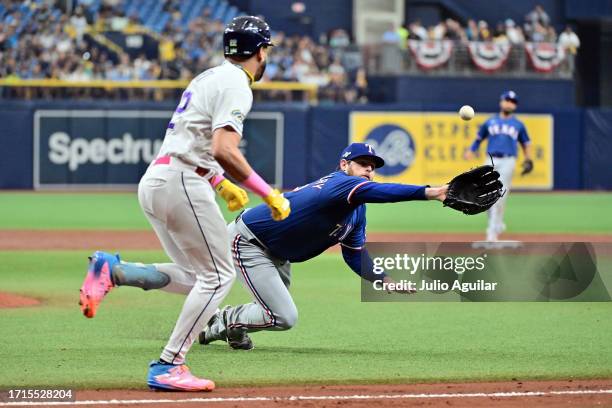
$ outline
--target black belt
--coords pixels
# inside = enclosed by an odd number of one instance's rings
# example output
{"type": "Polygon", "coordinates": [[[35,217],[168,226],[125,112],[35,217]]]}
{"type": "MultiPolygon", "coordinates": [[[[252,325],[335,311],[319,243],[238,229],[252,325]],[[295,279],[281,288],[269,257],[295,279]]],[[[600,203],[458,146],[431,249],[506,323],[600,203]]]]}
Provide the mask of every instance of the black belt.
{"type": "Polygon", "coordinates": [[[495,158],[499,158],[512,157],[514,156],[509,154],[495,153],[490,153],[490,157],[491,156],[495,158]]]}

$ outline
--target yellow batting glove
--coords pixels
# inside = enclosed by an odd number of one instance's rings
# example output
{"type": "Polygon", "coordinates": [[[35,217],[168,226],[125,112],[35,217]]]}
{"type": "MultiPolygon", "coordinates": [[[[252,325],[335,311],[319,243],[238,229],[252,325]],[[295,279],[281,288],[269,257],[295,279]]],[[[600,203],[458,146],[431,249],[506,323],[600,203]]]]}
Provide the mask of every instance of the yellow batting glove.
{"type": "Polygon", "coordinates": [[[242,208],[248,203],[249,199],[246,191],[234,184],[227,179],[223,179],[215,188],[215,189],[223,199],[227,202],[227,206],[230,211],[236,211],[242,208]]]}
{"type": "Polygon", "coordinates": [[[290,206],[289,200],[284,197],[277,189],[273,189],[269,195],[263,199],[269,207],[271,211],[272,218],[276,221],[281,221],[288,217],[291,211],[290,206]]]}

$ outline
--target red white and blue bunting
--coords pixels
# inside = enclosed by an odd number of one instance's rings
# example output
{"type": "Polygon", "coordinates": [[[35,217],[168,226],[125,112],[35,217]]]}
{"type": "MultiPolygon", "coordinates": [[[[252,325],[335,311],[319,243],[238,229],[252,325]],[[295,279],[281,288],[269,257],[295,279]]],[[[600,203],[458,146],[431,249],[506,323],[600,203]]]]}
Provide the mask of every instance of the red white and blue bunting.
{"type": "Polygon", "coordinates": [[[534,69],[540,72],[551,72],[565,59],[565,51],[561,45],[552,43],[525,43],[525,49],[529,59],[534,69]]]}
{"type": "Polygon", "coordinates": [[[470,56],[474,64],[481,70],[487,72],[493,72],[499,70],[506,62],[510,53],[511,45],[492,42],[470,42],[468,46],[470,56]]]}
{"type": "Polygon", "coordinates": [[[421,68],[427,70],[438,68],[448,62],[452,54],[453,48],[453,42],[449,40],[427,40],[423,41],[413,40],[409,40],[408,43],[411,51],[415,58],[417,65],[421,68]]]}

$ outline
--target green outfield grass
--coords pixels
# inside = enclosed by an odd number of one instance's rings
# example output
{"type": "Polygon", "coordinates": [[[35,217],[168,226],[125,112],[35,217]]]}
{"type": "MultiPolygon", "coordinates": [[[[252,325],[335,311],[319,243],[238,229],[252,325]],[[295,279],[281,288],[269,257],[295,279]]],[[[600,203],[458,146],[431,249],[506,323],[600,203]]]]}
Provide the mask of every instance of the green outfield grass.
{"type": "MultiPolygon", "coordinates": [[[[0,193],[0,229],[115,229],[119,230],[150,229],[139,207],[135,193],[56,194],[10,193],[0,193]]],[[[509,197],[506,214],[507,232],[540,233],[612,233],[612,218],[609,213],[612,203],[612,193],[552,193],[548,194],[512,193],[509,197]]],[[[392,204],[368,204],[368,231],[408,232],[482,232],[486,225],[486,214],[470,217],[442,207],[438,202],[412,202],[392,204]]],[[[259,203],[260,199],[252,197],[251,204],[259,203]]],[[[228,220],[234,216],[225,213],[228,220]]]]}
{"type": "MultiPolygon", "coordinates": [[[[359,279],[343,265],[339,255],[325,254],[310,263],[295,265],[292,289],[300,315],[298,325],[290,331],[254,333],[255,351],[231,351],[224,343],[203,347],[196,345],[187,358],[195,374],[209,375],[220,385],[308,383],[359,383],[564,378],[612,378],[612,303],[360,303],[359,279]]],[[[3,368],[0,372],[0,388],[12,386],[68,386],[82,388],[144,388],[148,362],[158,356],[173,326],[183,300],[182,296],[155,291],[147,292],[132,288],[119,288],[110,293],[95,319],[85,319],[81,314],[77,302],[88,254],[80,251],[63,252],[0,252],[1,290],[31,295],[43,299],[43,307],[0,310],[0,320],[3,368]]],[[[125,259],[149,262],[166,259],[162,252],[124,252],[125,259]]],[[[227,301],[234,303],[250,300],[246,291],[237,283],[227,301]]]]}

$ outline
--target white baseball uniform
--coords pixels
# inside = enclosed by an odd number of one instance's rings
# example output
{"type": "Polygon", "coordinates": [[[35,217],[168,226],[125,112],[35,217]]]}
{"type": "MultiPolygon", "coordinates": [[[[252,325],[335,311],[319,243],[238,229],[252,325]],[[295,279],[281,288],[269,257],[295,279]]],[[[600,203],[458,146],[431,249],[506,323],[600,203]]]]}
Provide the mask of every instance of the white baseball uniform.
{"type": "Polygon", "coordinates": [[[251,109],[253,99],[249,79],[240,67],[227,61],[219,66],[209,69],[193,79],[183,94],[180,102],[170,122],[158,157],[149,167],[139,184],[138,193],[140,205],[156,233],[165,251],[174,263],[159,265],[159,270],[169,276],[171,283],[163,289],[188,295],[170,338],[161,355],[161,359],[172,364],[182,364],[193,342],[215,312],[219,304],[228,293],[235,278],[235,273],[225,221],[215,199],[215,192],[209,181],[215,174],[222,174],[223,170],[212,155],[212,135],[214,130],[228,125],[242,136],[243,121],[251,109]]]}

